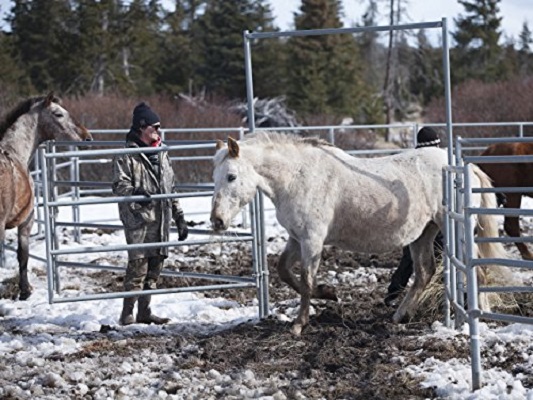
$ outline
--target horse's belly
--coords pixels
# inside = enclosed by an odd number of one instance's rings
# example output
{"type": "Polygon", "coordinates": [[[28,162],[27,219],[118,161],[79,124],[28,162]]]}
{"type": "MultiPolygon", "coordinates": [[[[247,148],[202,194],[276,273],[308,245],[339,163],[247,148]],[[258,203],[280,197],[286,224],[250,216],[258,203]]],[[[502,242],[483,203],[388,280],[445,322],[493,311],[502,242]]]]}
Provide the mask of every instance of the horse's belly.
{"type": "Polygon", "coordinates": [[[326,245],[333,245],[346,250],[364,253],[383,253],[396,250],[406,245],[402,241],[398,241],[391,237],[387,237],[383,235],[377,235],[379,236],[355,237],[339,237],[333,236],[326,239],[326,245]]]}
{"type": "Polygon", "coordinates": [[[430,219],[429,216],[421,214],[416,215],[407,213],[401,220],[382,220],[374,219],[370,221],[360,220],[354,223],[355,219],[345,218],[337,223],[332,225],[333,229],[331,229],[326,240],[326,244],[339,246],[344,249],[358,252],[371,253],[382,253],[396,250],[411,243],[419,237],[430,219]]]}

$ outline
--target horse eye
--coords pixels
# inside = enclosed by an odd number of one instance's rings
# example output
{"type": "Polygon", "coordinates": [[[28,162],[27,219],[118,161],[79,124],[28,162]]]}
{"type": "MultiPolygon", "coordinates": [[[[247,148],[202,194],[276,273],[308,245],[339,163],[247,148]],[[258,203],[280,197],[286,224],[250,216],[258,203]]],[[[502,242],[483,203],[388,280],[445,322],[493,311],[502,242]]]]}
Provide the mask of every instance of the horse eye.
{"type": "Polygon", "coordinates": [[[63,116],[63,114],[59,113],[54,113],[53,115],[58,118],[62,118],[63,116]]]}
{"type": "Polygon", "coordinates": [[[232,181],[236,180],[237,176],[233,174],[229,174],[227,178],[228,180],[228,182],[232,182],[232,181]]]}

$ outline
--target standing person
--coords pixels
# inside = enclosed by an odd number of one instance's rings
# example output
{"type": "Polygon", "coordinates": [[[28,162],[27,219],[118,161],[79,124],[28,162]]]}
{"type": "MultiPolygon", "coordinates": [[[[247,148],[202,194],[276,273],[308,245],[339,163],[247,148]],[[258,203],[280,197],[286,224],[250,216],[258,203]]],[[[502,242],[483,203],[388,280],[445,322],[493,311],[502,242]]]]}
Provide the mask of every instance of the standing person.
{"type": "MultiPolygon", "coordinates": [[[[119,155],[115,158],[113,164],[113,179],[112,190],[115,196],[145,196],[145,201],[119,203],[119,214],[124,227],[127,244],[137,244],[169,241],[171,218],[175,221],[180,242],[188,237],[188,228],[178,199],[151,200],[151,194],[172,194],[175,178],[167,151],[119,155]]],[[[163,266],[164,259],[168,257],[168,247],[128,250],[128,262],[124,283],[124,291],[135,291],[156,289],[159,276],[163,266]]],[[[157,148],[161,146],[161,138],[159,134],[160,118],[144,101],[134,108],[131,128],[126,137],[126,148],[157,148]]],[[[152,314],[150,307],[151,295],[124,298],[123,308],[120,318],[120,325],[134,324],[133,309],[138,298],[137,323],[153,324],[163,324],[169,322],[169,318],[162,318],[152,314]]]]}
{"type": "MultiPolygon", "coordinates": [[[[388,305],[394,301],[405,288],[413,272],[413,262],[410,251],[409,246],[404,246],[403,251],[402,258],[398,267],[391,277],[391,282],[388,288],[387,295],[384,302],[388,305]]],[[[417,134],[417,143],[416,148],[431,147],[440,147],[440,139],[437,132],[430,127],[422,127],[417,134]]],[[[441,255],[443,247],[443,237],[441,232],[439,232],[434,241],[434,252],[435,258],[439,258],[441,255]]]]}

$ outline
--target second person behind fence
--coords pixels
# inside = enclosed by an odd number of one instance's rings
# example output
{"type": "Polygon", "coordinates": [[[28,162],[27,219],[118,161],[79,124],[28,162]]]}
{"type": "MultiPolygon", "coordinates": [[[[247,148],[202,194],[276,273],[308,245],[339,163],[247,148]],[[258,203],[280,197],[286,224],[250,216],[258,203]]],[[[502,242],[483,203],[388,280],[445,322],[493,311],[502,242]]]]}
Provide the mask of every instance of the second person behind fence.
{"type": "MultiPolygon", "coordinates": [[[[173,193],[175,177],[168,154],[165,150],[121,155],[114,158],[112,191],[117,196],[145,196],[141,201],[119,203],[119,214],[124,227],[127,244],[139,244],[169,241],[171,220],[175,221],[178,231],[178,237],[181,242],[188,237],[188,230],[183,211],[177,198],[158,200],[152,199],[152,195],[173,193]]],[[[135,291],[156,289],[159,276],[163,267],[164,259],[168,257],[168,247],[158,247],[147,249],[128,249],[128,262],[124,284],[124,291],[135,291]]],[[[160,148],[162,139],[159,134],[160,118],[146,103],[140,103],[133,111],[132,126],[126,138],[126,148],[160,148]]],[[[120,325],[128,325],[133,323],[160,324],[168,323],[169,319],[156,316],[150,310],[151,295],[141,295],[137,297],[125,298],[120,319],[120,325]],[[138,311],[136,321],[133,316],[133,309],[138,299],[138,311]]]]}

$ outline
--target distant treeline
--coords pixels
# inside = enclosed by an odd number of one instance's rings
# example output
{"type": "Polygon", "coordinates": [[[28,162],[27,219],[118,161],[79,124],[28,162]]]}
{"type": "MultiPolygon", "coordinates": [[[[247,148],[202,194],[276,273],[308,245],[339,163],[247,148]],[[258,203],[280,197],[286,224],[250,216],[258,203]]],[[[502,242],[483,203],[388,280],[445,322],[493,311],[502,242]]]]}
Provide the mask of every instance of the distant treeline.
{"type": "MultiPolygon", "coordinates": [[[[166,10],[158,0],[14,0],[7,20],[8,29],[0,35],[0,109],[23,96],[54,90],[73,100],[88,96],[92,99],[114,96],[136,99],[159,95],[172,99],[180,93],[212,99],[244,100],[246,92],[244,66],[243,31],[276,31],[269,0],[176,0],[172,10],[166,10]]],[[[296,111],[303,121],[321,115],[353,118],[358,125],[408,119],[409,115],[443,96],[442,51],[428,40],[426,31],[398,32],[379,34],[368,32],[352,35],[335,35],[256,40],[252,46],[255,95],[261,98],[286,96],[288,106],[296,111]]],[[[502,43],[501,19],[498,7],[500,0],[458,0],[466,10],[455,22],[451,53],[453,86],[474,82],[480,85],[528,79],[533,74],[532,35],[525,21],[519,38],[502,43]]],[[[342,27],[341,0],[303,0],[294,18],[294,27],[298,30],[342,27]]],[[[368,9],[358,22],[362,26],[377,25],[379,7],[386,5],[390,24],[402,24],[407,11],[399,0],[367,0],[368,9]]],[[[89,127],[106,128],[118,123],[109,121],[102,125],[101,121],[89,127]]],[[[89,110],[84,110],[87,121],[98,120],[89,110]]]]}

